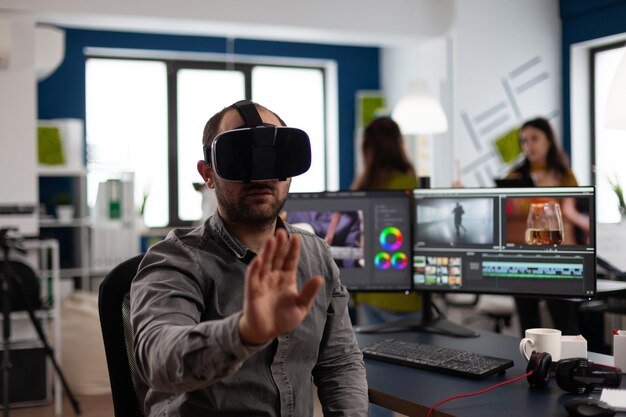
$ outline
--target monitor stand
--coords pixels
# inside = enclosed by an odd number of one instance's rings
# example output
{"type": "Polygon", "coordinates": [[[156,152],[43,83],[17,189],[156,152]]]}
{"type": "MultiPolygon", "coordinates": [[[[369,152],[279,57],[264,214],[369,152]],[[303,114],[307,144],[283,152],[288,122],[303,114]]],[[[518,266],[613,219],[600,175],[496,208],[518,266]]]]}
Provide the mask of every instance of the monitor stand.
{"type": "Polygon", "coordinates": [[[461,337],[465,338],[481,336],[477,332],[447,320],[444,315],[431,300],[430,293],[426,292],[422,292],[422,318],[411,317],[382,323],[359,326],[354,327],[355,332],[362,333],[383,333],[409,331],[417,331],[429,333],[441,334],[454,337],[461,337]],[[433,316],[433,311],[436,311],[437,317],[433,316]]]}

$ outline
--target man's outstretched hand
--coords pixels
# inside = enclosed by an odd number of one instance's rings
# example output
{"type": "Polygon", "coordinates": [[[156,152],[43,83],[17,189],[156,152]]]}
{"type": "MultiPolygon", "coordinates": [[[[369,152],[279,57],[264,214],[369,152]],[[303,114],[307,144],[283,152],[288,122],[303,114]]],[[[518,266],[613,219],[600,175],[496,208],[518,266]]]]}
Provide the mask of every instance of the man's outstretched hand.
{"type": "Polygon", "coordinates": [[[269,341],[282,334],[292,330],[300,324],[311,308],[316,295],[324,282],[322,276],[315,276],[306,281],[300,293],[298,291],[296,278],[300,251],[300,239],[298,235],[293,235],[289,243],[285,229],[279,229],[275,235],[267,240],[261,253],[252,261],[247,270],[245,287],[243,313],[239,322],[239,333],[243,342],[249,344],[262,344],[269,341]]]}

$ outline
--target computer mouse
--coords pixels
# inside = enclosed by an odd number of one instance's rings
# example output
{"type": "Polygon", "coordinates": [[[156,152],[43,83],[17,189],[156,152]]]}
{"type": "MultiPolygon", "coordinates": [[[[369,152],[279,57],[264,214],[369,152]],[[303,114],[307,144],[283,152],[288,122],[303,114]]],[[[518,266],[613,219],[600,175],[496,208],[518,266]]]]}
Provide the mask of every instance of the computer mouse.
{"type": "Polygon", "coordinates": [[[613,417],[617,411],[606,403],[596,399],[586,398],[574,398],[565,402],[564,406],[570,416],[579,417],[613,417]]]}

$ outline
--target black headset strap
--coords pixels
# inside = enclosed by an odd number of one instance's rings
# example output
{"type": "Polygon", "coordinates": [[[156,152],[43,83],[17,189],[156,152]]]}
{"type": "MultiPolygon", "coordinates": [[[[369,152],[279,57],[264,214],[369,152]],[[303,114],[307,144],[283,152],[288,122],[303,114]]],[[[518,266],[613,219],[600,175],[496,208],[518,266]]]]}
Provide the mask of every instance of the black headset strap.
{"type": "Polygon", "coordinates": [[[255,106],[251,101],[247,100],[242,100],[233,104],[233,106],[239,113],[243,119],[246,127],[255,127],[262,126],[263,122],[255,106]]]}

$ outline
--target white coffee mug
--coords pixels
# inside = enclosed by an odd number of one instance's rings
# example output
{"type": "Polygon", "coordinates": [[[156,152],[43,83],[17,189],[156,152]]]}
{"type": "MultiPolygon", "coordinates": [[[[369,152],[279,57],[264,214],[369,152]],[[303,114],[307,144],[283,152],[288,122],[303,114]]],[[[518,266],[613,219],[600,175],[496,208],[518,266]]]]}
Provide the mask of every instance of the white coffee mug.
{"type": "Polygon", "coordinates": [[[533,351],[550,353],[553,362],[560,360],[561,352],[561,330],[548,328],[534,328],[525,330],[525,338],[522,339],[519,345],[520,354],[528,361],[533,351]]]}

